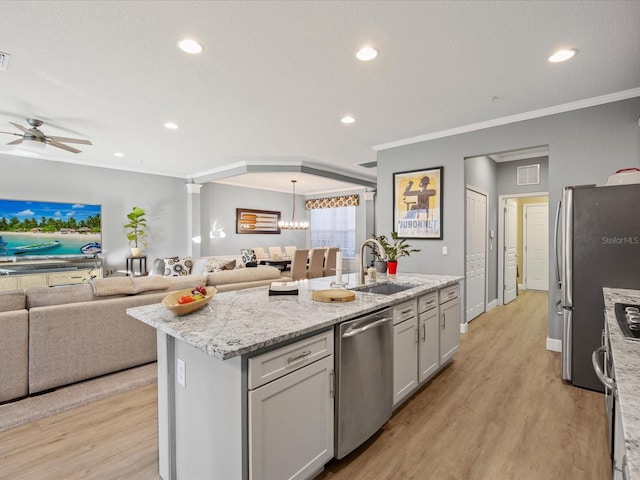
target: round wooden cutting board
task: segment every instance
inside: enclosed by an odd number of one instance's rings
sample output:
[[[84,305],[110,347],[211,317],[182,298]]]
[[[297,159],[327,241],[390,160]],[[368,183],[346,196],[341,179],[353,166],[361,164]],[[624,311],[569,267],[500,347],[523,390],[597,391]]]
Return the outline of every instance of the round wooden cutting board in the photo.
[[[316,290],[312,292],[312,299],[316,301],[330,303],[350,302],[355,300],[355,294],[353,291],[338,289],[329,289],[327,290]]]

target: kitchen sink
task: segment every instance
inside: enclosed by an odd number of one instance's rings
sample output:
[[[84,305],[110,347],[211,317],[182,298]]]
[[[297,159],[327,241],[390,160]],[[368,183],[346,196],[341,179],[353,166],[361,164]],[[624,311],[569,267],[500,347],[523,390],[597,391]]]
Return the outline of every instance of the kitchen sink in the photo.
[[[416,287],[418,285],[406,284],[401,284],[388,282],[386,283],[380,283],[372,285],[357,287],[352,288],[351,290],[363,292],[370,293],[385,295],[389,295],[393,294]]]

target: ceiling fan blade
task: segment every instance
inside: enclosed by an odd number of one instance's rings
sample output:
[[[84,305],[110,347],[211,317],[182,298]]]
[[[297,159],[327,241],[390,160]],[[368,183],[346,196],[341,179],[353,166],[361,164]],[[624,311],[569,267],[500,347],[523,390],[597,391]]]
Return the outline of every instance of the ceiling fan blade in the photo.
[[[11,122],[9,122],[9,123],[17,128],[22,131],[26,133],[29,133],[29,129],[26,128],[18,124]]]
[[[22,143],[23,141],[23,139],[21,138],[14,141],[8,143],[5,145],[18,145]]]
[[[47,136],[52,140],[54,140],[58,142],[73,143],[89,145],[93,144],[88,140],[79,139],[55,136]]]
[[[68,151],[74,153],[80,153],[81,151],[73,147],[66,145],[55,140],[49,139],[47,143],[58,148],[60,148]]]
[[[4,134],[8,134],[17,136],[24,137],[22,136],[24,135],[13,132],[6,132],[0,131],[0,133]]]

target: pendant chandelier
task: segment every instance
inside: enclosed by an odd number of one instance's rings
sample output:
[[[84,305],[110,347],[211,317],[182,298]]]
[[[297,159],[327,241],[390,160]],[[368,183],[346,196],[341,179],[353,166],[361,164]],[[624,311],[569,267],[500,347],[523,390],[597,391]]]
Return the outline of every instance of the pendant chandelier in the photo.
[[[293,200],[292,215],[291,222],[279,221],[278,225],[281,229],[294,230],[305,230],[309,228],[308,222],[299,222],[295,221],[295,212],[296,200],[295,187],[297,180],[291,180],[293,187]]]

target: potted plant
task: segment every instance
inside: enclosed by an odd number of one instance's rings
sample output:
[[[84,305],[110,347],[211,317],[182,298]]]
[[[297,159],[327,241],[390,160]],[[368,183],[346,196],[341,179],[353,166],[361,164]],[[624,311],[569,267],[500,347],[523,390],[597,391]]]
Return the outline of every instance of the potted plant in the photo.
[[[131,255],[138,258],[141,254],[141,247],[147,247],[148,244],[146,240],[148,234],[146,230],[147,226],[145,215],[147,214],[142,208],[134,206],[131,212],[127,214],[128,222],[123,226],[127,229],[127,238],[131,246]]]
[[[417,249],[411,248],[406,239],[399,239],[397,231],[393,231],[389,240],[385,235],[375,236],[374,237],[384,248],[387,258],[388,273],[392,275],[396,274],[397,268],[397,262],[400,257],[406,256],[410,256],[411,253],[419,252],[421,250]],[[376,251],[376,257],[381,260],[379,255]]]

